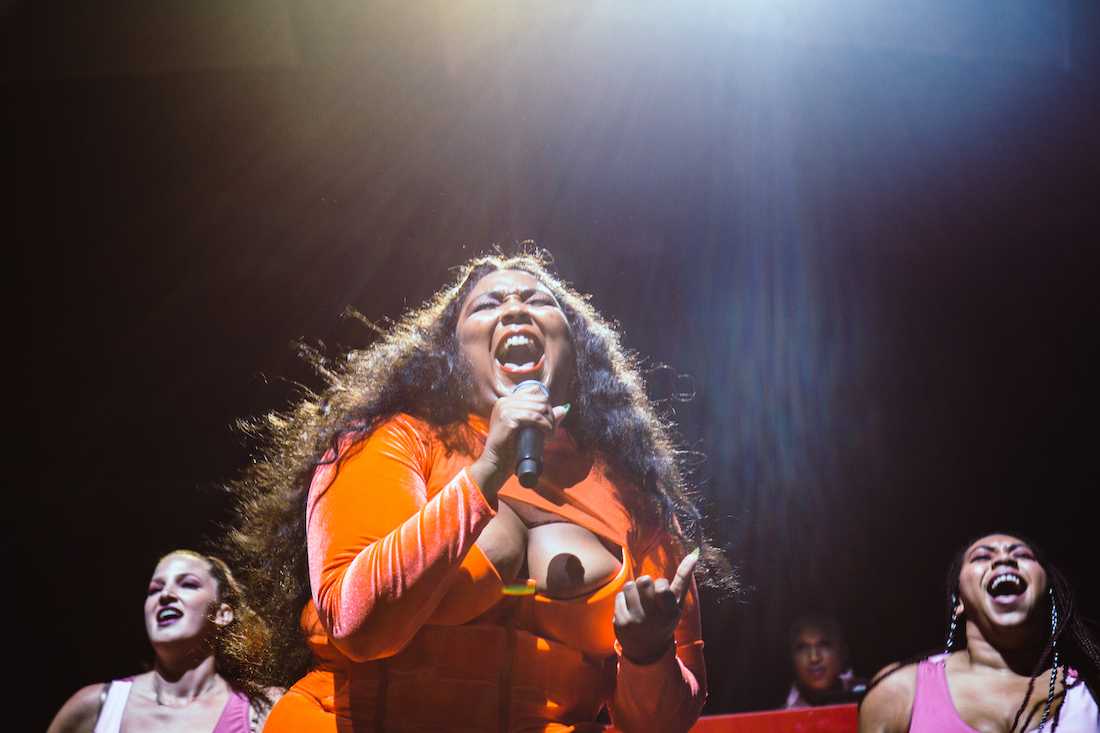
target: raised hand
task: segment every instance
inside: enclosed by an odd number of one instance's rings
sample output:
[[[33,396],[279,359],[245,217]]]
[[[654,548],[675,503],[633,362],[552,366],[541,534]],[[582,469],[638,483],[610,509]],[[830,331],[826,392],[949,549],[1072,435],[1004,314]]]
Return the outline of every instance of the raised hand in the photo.
[[[643,664],[654,662],[662,656],[673,643],[674,633],[683,609],[683,600],[688,588],[699,556],[698,550],[694,550],[682,560],[672,581],[662,578],[654,580],[648,575],[639,576],[635,581],[627,582],[616,597],[614,619],[614,630],[624,656],[632,662]]]

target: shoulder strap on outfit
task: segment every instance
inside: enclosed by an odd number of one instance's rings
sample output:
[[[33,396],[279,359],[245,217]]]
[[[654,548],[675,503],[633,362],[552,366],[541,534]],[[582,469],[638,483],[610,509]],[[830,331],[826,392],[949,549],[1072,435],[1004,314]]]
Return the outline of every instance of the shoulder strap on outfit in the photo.
[[[225,706],[211,733],[254,733],[253,711],[251,702],[247,696],[240,691],[230,688],[230,694]]]
[[[910,733],[920,733],[933,730],[937,716],[941,712],[942,702],[942,689],[947,681],[939,675],[944,671],[944,664],[933,657],[919,661],[917,665],[915,686],[910,715]]]
[[[106,685],[101,696],[101,703],[93,733],[119,733],[122,719],[129,693],[133,683],[128,680],[114,680]]]

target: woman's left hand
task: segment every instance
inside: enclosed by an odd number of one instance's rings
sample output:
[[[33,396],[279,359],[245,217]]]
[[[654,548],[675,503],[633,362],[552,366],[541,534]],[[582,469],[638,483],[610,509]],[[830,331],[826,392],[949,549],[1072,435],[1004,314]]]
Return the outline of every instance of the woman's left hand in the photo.
[[[674,633],[681,616],[683,599],[690,585],[690,581],[699,556],[697,550],[688,554],[681,562],[672,581],[662,578],[654,580],[648,575],[639,576],[635,581],[627,582],[616,596],[614,619],[613,623],[616,636],[624,654],[630,661],[640,664],[653,663],[662,656],[674,642]]]

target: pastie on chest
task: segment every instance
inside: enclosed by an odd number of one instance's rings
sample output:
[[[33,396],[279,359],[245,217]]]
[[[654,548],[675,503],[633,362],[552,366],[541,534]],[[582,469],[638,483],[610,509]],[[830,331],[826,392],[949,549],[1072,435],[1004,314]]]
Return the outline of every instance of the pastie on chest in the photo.
[[[538,592],[553,598],[565,599],[585,595],[605,584],[617,575],[622,566],[621,550],[585,528],[567,521],[561,517],[518,500],[505,499],[500,502],[498,513],[480,535],[477,544],[507,584],[525,578],[533,578]]]

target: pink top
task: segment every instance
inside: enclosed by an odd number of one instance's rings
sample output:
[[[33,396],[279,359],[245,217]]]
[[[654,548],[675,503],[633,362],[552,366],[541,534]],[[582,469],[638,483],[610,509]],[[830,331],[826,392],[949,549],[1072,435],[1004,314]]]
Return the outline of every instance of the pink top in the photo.
[[[909,733],[979,733],[960,718],[951,698],[946,677],[944,654],[920,662],[917,669],[917,680]],[[1078,678],[1074,671],[1070,669],[1066,694],[1059,716],[1058,730],[1067,733],[1100,733],[1100,712],[1087,687]]]
[[[248,697],[234,689],[215,726],[212,733],[250,733],[251,729],[250,714],[250,705]]]
[[[133,683],[130,677],[111,682],[107,690],[107,696],[102,707],[93,733],[119,733],[126,703]],[[250,704],[246,695],[231,689],[231,694],[211,733],[251,733],[251,715]]]

